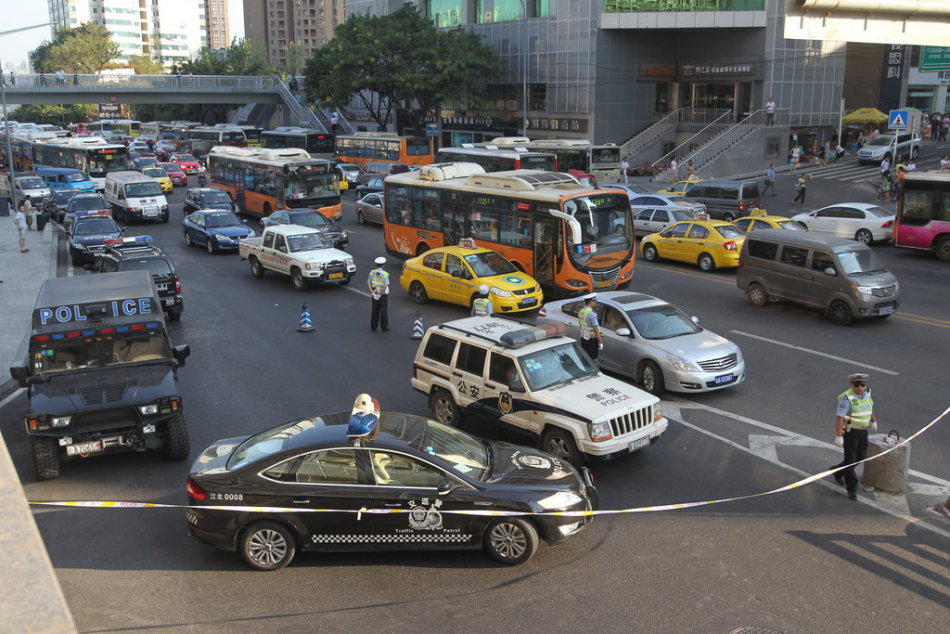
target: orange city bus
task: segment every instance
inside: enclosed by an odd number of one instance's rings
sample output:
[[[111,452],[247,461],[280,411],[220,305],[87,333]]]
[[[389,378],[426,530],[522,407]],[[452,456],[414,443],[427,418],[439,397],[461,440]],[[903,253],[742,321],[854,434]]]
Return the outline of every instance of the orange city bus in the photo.
[[[331,220],[338,221],[343,217],[338,177],[330,160],[311,158],[308,152],[296,148],[274,149],[216,146],[211,149],[207,156],[210,184],[228,192],[243,213],[263,217],[268,216],[274,211],[287,208],[312,208]]]
[[[387,132],[365,132],[352,135],[336,135],[334,151],[336,157],[344,162],[356,164],[362,166],[371,161],[395,161],[413,165],[427,165],[433,163],[433,139],[425,137],[406,137]]]
[[[538,280],[547,298],[575,296],[597,290],[610,290],[626,287],[632,280],[635,252],[634,232],[628,196],[615,190],[594,189],[583,185],[567,173],[519,170],[488,173],[478,164],[461,162],[430,165],[418,170],[386,177],[384,184],[384,239],[388,253],[405,256],[419,255],[432,248],[459,243],[462,238],[473,238],[478,245],[498,251],[518,267]]]

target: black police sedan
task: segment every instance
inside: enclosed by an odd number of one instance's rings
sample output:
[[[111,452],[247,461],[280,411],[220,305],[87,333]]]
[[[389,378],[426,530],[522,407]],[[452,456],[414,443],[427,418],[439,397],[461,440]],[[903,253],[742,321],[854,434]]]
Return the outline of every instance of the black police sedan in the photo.
[[[258,570],[276,570],[290,563],[296,551],[483,549],[488,556],[510,566],[530,560],[541,538],[552,545],[575,535],[591,521],[591,515],[565,516],[542,514],[555,511],[586,511],[596,508],[598,499],[591,475],[540,451],[495,441],[485,441],[423,417],[383,412],[374,441],[351,441],[347,435],[349,414],[339,413],[294,420],[252,436],[220,440],[205,450],[194,463],[187,484],[189,507],[186,514],[190,535],[209,545],[238,552],[249,566]],[[510,511],[540,514],[498,516]],[[284,513],[263,508],[300,510]]]

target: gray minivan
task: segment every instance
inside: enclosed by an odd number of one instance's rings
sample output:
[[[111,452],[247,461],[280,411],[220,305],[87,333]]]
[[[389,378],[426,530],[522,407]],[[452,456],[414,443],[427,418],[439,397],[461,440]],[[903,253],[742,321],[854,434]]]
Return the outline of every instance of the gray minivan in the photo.
[[[709,218],[731,222],[737,218],[748,215],[750,210],[760,206],[760,193],[758,184],[754,181],[700,181],[691,186],[684,194],[688,199],[705,204]]]
[[[741,251],[736,283],[738,288],[746,292],[752,304],[761,308],[771,301],[789,301],[822,310],[828,319],[837,325],[846,325],[856,318],[888,317],[899,308],[899,285],[895,276],[888,271],[868,246],[847,239],[781,229],[753,230],[747,235]]]

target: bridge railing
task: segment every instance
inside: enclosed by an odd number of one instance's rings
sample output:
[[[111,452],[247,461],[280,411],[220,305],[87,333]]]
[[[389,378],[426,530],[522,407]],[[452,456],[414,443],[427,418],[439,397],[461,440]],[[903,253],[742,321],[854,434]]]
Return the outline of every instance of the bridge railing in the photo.
[[[104,88],[127,89],[165,89],[176,90],[181,88],[261,91],[274,91],[281,82],[278,77],[271,76],[177,75],[131,75],[115,73],[91,74],[69,74],[59,77],[54,73],[15,74],[2,73],[5,86],[12,91],[19,89],[56,89],[73,90],[86,88],[100,90]]]

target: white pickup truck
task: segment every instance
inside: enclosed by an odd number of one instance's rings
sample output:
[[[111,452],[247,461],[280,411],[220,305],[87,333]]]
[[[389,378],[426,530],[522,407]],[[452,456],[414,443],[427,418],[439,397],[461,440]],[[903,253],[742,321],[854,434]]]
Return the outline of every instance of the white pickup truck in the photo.
[[[318,230],[294,225],[279,225],[265,228],[260,237],[240,240],[239,249],[240,259],[249,261],[252,275],[262,277],[266,269],[290,276],[293,286],[298,290],[306,290],[311,282],[334,282],[346,286],[357,270],[352,256],[343,251],[333,248]]]

